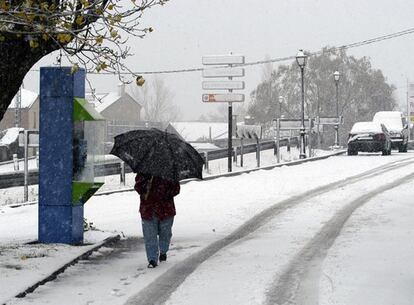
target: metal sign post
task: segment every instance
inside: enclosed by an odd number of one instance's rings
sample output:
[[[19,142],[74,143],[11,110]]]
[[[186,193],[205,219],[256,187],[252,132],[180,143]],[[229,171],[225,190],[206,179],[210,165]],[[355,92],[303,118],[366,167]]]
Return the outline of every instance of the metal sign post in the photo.
[[[231,161],[232,153],[232,102],[229,102],[228,105],[228,172],[232,172],[232,159]]]
[[[240,151],[240,166],[243,167],[243,159],[244,151],[243,138],[241,138],[240,141],[240,146],[241,144]]]
[[[20,147],[24,147],[24,201],[27,202],[28,200],[28,148],[38,148],[39,146],[39,131],[37,130],[25,130],[19,132],[19,145]]]
[[[280,163],[280,119],[278,119],[280,118],[276,119],[275,124],[276,124],[275,129],[276,129],[275,136],[276,151],[277,163]]]
[[[312,128],[310,128],[308,134],[308,148],[309,158],[312,157]],[[311,118],[307,119],[309,120],[309,126],[312,126],[312,120]]]
[[[344,124],[344,120],[343,116],[338,116],[340,117],[316,117],[316,125],[319,131],[319,126],[322,125],[334,125],[335,131],[335,140],[333,148],[339,148],[339,136],[337,130],[338,132],[339,125],[343,125]],[[338,144],[338,146],[335,146],[335,144]]]
[[[409,140],[412,140],[411,129],[411,125],[414,124],[414,83],[409,83],[407,79],[407,104],[407,121],[409,133]]]
[[[262,137],[262,127],[259,125],[242,125],[237,127],[236,134],[237,138],[240,138],[241,142],[241,168],[243,165],[243,139],[247,138],[250,139],[256,139],[256,151],[257,167],[260,167],[260,140]]]
[[[302,120],[300,119],[278,119],[278,123],[279,133],[283,130],[288,130],[290,131],[294,130],[298,130],[301,132],[306,133],[307,130],[308,132],[308,143],[309,155],[311,152],[310,135],[312,127],[313,127],[314,120],[310,118],[309,118],[304,121],[302,126]],[[302,153],[306,150],[305,143],[301,143],[305,146],[302,147],[303,151],[299,152]],[[280,137],[280,134],[278,134],[278,137]],[[305,137],[303,137],[303,140],[305,140]]]
[[[232,105],[233,102],[244,102],[244,94],[234,94],[232,90],[242,90],[246,87],[243,81],[233,81],[233,77],[244,77],[244,69],[240,67],[233,67],[233,65],[244,64],[245,60],[244,56],[231,54],[229,55],[221,55],[203,56],[202,61],[203,65],[219,66],[217,67],[203,70],[203,78],[220,78],[227,77],[229,80],[211,81],[202,81],[202,88],[205,90],[228,90],[228,93],[211,93],[202,95],[202,101],[207,103],[222,102],[228,102],[228,172],[232,172],[232,155],[233,151],[232,144],[232,120],[233,116]],[[221,65],[227,65],[227,67],[220,66]]]

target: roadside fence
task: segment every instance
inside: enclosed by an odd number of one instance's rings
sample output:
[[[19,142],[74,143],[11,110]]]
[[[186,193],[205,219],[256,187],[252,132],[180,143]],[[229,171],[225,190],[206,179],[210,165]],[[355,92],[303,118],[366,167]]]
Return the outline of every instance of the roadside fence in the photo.
[[[94,168],[95,172],[95,176],[99,177],[101,176],[120,175],[120,181],[122,185],[125,185],[125,174],[133,171],[120,160],[112,160],[101,163],[97,163]],[[241,146],[235,146],[233,150],[233,159],[236,163],[238,157],[243,158],[243,155],[249,153],[256,152],[256,157],[258,161],[258,167],[260,167],[260,151],[273,149],[275,156],[277,154],[275,141],[264,141],[257,143],[249,144]],[[25,182],[24,169],[19,169],[13,172],[0,173],[0,189],[12,187],[24,186]],[[204,160],[204,166],[206,170],[208,170],[210,161],[226,158],[228,153],[227,148],[205,152],[201,154]],[[38,168],[27,170],[27,185],[34,185],[38,184]],[[286,146],[289,151],[291,146],[298,146],[299,142],[297,137],[293,137],[280,140],[280,146]],[[11,161],[9,163],[15,163],[15,161]]]

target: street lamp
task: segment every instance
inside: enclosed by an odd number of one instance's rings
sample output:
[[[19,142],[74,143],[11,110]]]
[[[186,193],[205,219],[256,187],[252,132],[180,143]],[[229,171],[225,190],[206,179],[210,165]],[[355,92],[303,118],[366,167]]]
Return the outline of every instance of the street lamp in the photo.
[[[283,96],[279,96],[279,118],[282,118],[282,104],[284,99]]]
[[[299,51],[296,56],[296,61],[301,70],[301,89],[302,93],[301,108],[301,118],[300,139],[300,151],[299,158],[301,159],[305,159],[306,157],[305,144],[305,134],[304,113],[304,98],[305,100],[304,93],[304,69],[306,65],[307,56],[304,54],[303,50],[299,50]]]
[[[336,70],[333,74],[336,88],[336,117],[339,121],[339,105],[338,90],[340,75],[341,74],[337,71]],[[334,147],[338,148],[339,146],[339,124],[336,124],[334,128],[335,128],[335,140]]]

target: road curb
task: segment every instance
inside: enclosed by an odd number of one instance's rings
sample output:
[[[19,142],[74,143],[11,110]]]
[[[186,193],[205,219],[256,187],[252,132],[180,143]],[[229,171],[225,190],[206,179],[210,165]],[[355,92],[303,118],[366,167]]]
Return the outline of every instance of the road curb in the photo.
[[[115,235],[105,239],[97,244],[92,248],[79,255],[62,266],[41,280],[38,281],[21,292],[16,295],[15,298],[24,298],[27,294],[31,293],[35,290],[40,286],[57,278],[57,276],[65,271],[69,267],[76,264],[79,260],[86,259],[94,252],[98,250],[102,247],[118,241],[120,239],[120,235]],[[6,305],[10,300],[3,304],[1,305]]]
[[[217,175],[205,177],[203,180],[211,180],[222,177],[230,177],[252,172],[260,170],[269,170],[280,167],[287,166],[291,166],[298,165],[309,162],[321,160],[326,159],[330,157],[335,156],[346,153],[346,150],[341,150],[322,156],[314,157],[303,159],[282,163],[271,165],[250,169],[234,172]],[[199,181],[201,180],[193,179],[189,179],[187,180],[189,181],[185,180],[180,183],[184,183],[192,181]]]

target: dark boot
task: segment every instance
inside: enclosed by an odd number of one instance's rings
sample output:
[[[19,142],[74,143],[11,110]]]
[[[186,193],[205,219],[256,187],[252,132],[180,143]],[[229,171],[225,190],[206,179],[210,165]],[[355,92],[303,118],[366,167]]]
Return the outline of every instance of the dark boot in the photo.
[[[159,260],[160,262],[168,260],[167,259],[167,254],[165,253],[161,253],[159,257]]]
[[[157,267],[157,262],[153,260],[150,260],[148,266],[146,267],[150,268],[154,268]]]

